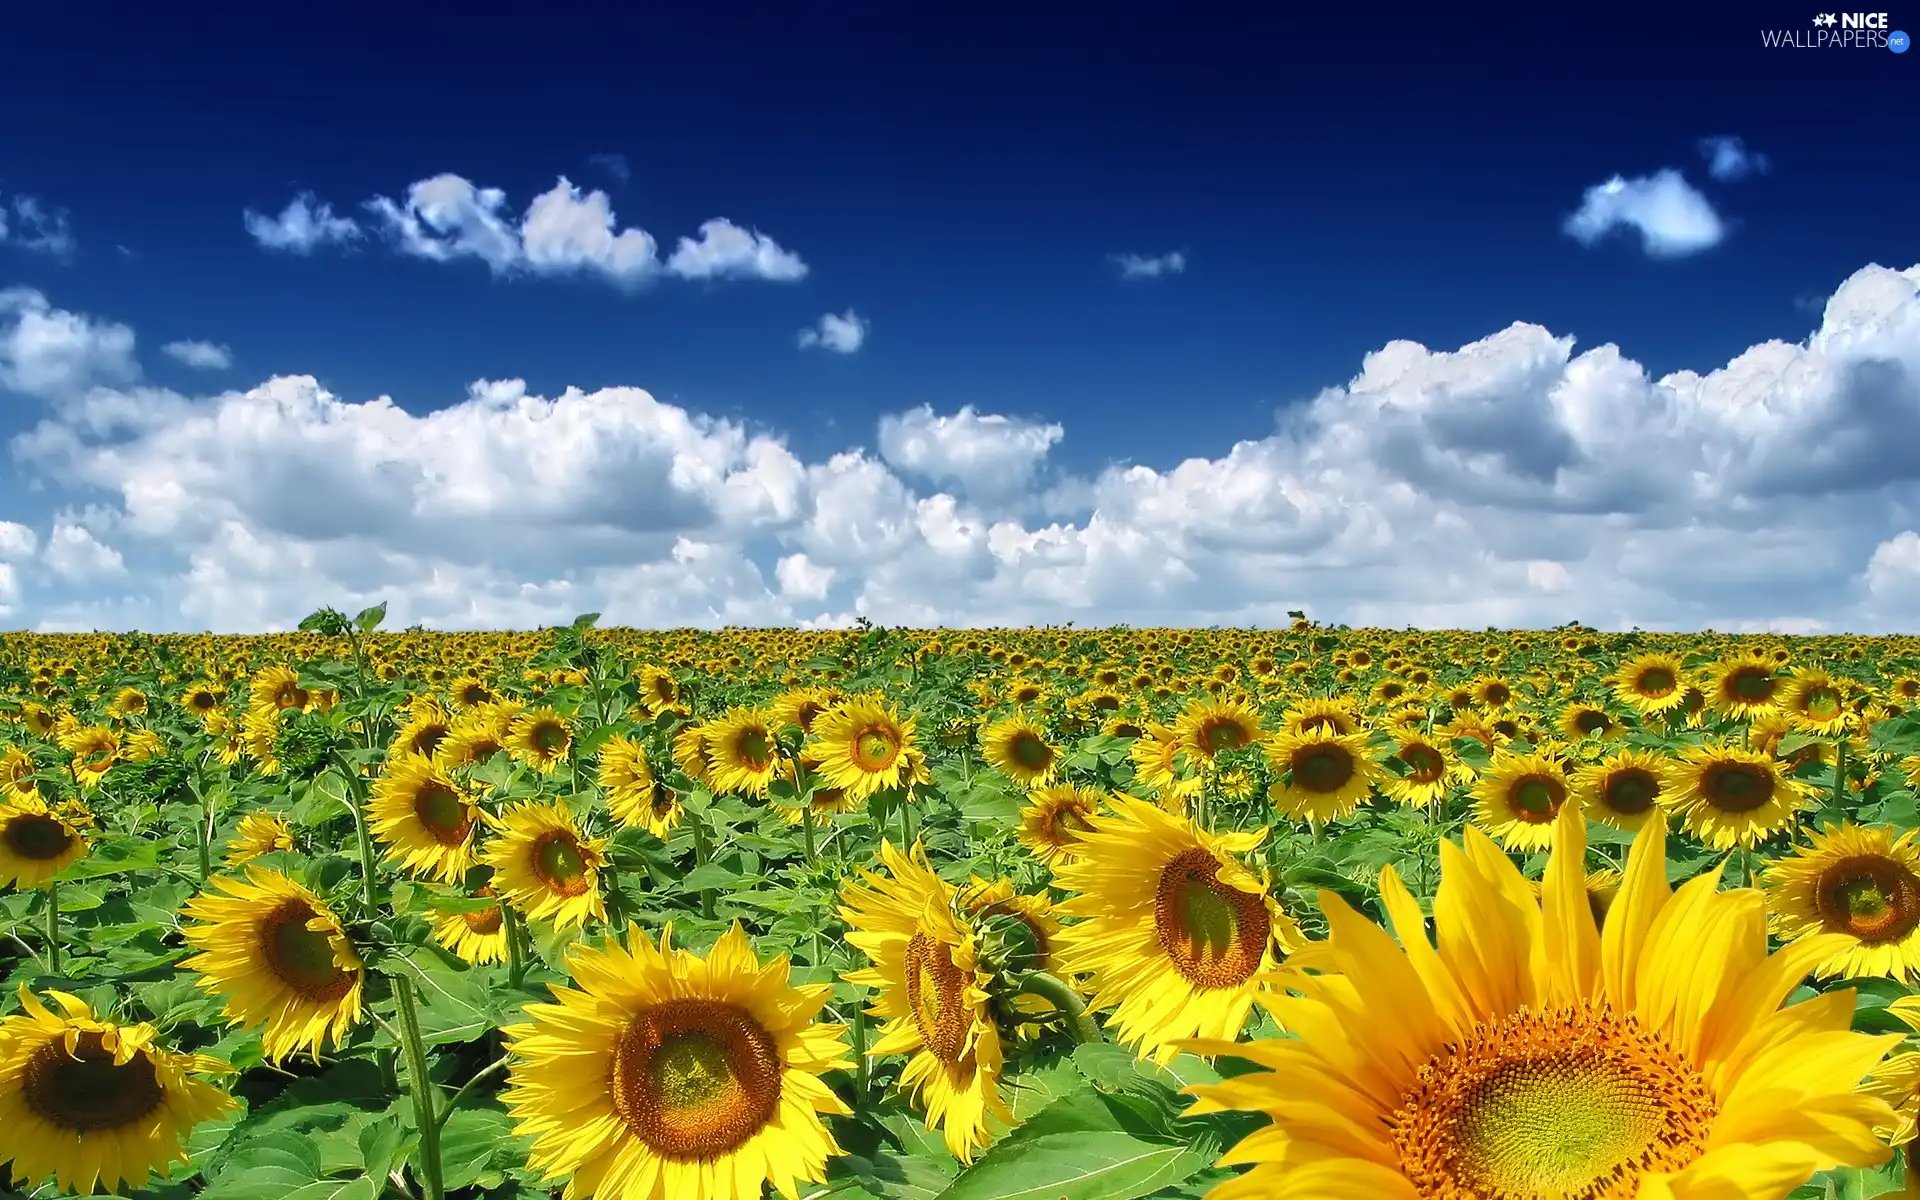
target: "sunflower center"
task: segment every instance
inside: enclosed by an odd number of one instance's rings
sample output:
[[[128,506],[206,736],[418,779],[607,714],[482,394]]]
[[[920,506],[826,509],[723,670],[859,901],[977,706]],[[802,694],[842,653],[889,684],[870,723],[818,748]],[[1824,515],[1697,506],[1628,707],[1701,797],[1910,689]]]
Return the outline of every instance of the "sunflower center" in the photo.
[[[1602,790],[1606,807],[1621,815],[1637,815],[1648,811],[1653,805],[1660,790],[1658,780],[1649,772],[1640,768],[1623,768],[1608,777]]]
[[[910,940],[905,955],[905,984],[908,1001],[923,1042],[931,1054],[944,1063],[957,1063],[965,1049],[967,1034],[971,1025],[971,1015],[966,999],[966,977],[953,960],[951,946],[917,931]]]
[[[1697,1071],[1663,1039],[1647,1030],[1631,1015],[1615,1015],[1608,1006],[1579,1005],[1538,1011],[1526,1008],[1475,1030],[1423,1065],[1392,1119],[1392,1135],[1405,1173],[1422,1200],[1620,1200],[1637,1194],[1642,1175],[1684,1167],[1702,1154],[1715,1111],[1713,1098]]]
[[[1029,770],[1042,770],[1051,763],[1052,751],[1041,738],[1034,734],[1024,731],[1015,735],[1009,744],[1009,754],[1019,766]]]
[[[1356,770],[1351,755],[1339,746],[1318,746],[1296,755],[1291,765],[1294,780],[1297,786],[1316,793],[1329,793],[1337,791],[1351,780]]]
[[[1423,745],[1404,746],[1397,755],[1410,769],[1407,779],[1415,783],[1430,784],[1438,781],[1443,776],[1446,766],[1443,756],[1434,748]]]
[[[1578,712],[1574,724],[1581,732],[1588,735],[1604,732],[1612,727],[1613,721],[1603,712],[1592,708]]]
[[[423,757],[431,758],[439,746],[449,734],[450,730],[448,726],[440,724],[429,724],[418,731],[411,737],[411,748],[413,752]]]
[[[1871,945],[1900,941],[1920,926],[1920,879],[1902,865],[1880,855],[1861,855],[1840,860],[1823,872],[1818,885],[1818,907],[1827,930],[1847,933]]]
[[[542,754],[558,754],[566,748],[568,743],[568,731],[564,726],[556,722],[542,722],[535,724],[530,734],[530,742]]]
[[[1738,813],[1752,811],[1765,805],[1772,799],[1776,782],[1770,771],[1757,765],[1743,762],[1722,762],[1710,764],[1704,773],[1702,790],[1713,807],[1722,811]]]
[[[1823,719],[1829,719],[1839,714],[1842,708],[1842,697],[1836,689],[1825,686],[1816,686],[1808,691],[1804,698],[1803,705],[1808,716]]]
[[[1271,935],[1271,919],[1262,897],[1225,885],[1217,879],[1220,864],[1210,852],[1197,846],[1178,855],[1163,869],[1156,893],[1155,924],[1157,940],[1178,973],[1201,989],[1233,988],[1245,983],[1259,967]]]
[[[82,1031],[71,1053],[63,1040],[55,1040],[36,1049],[25,1065],[21,1089],[22,1100],[33,1113],[59,1128],[84,1133],[123,1128],[137,1123],[160,1107],[165,1098],[152,1061],[145,1053],[137,1053],[124,1064],[115,1065],[113,1052],[103,1045],[103,1035],[97,1031]]]
[[[743,731],[738,743],[738,752],[741,758],[755,770],[764,770],[772,758],[772,742],[766,730],[756,728]]]
[[[1205,723],[1201,728],[1199,742],[1208,755],[1244,748],[1249,742],[1248,731],[1237,721],[1230,718],[1216,718]]]
[[[853,741],[853,756],[861,769],[871,772],[883,770],[891,766],[901,749],[900,740],[890,730],[874,727],[862,731]]]
[[[570,897],[584,894],[589,888],[588,867],[577,841],[572,834],[562,830],[543,835],[535,844],[531,856],[532,871],[544,887],[558,895]]]
[[[1663,667],[1652,667],[1641,672],[1636,681],[1636,689],[1640,694],[1651,697],[1663,697],[1674,691],[1678,681],[1673,672]]]
[[[1762,668],[1743,668],[1733,674],[1728,685],[1734,696],[1746,702],[1762,702],[1771,698],[1774,688],[1770,672]]]
[[[466,840],[473,823],[472,816],[462,799],[452,788],[436,780],[430,780],[419,789],[415,797],[413,810],[417,819],[433,838],[443,846],[458,846]]]
[[[781,1093],[782,1061],[776,1039],[747,1011],[726,1002],[692,998],[667,1001],[634,1015],[617,1039],[611,1058],[609,1081],[614,1111],[639,1139],[663,1157],[680,1161],[716,1158],[731,1152],[760,1132],[776,1114]]]
[[[317,914],[305,900],[289,899],[282,902],[262,921],[259,938],[261,951],[274,975],[307,1000],[330,1003],[346,995],[355,982],[355,973],[342,969],[337,962],[329,933],[307,928]]]
[[[1503,705],[1509,702],[1512,698],[1512,692],[1506,685],[1499,683],[1488,684],[1481,694],[1485,703],[1496,706]]]
[[[1565,795],[1564,785],[1561,781],[1544,776],[1534,775],[1517,780],[1509,792],[1515,815],[1530,822],[1539,823],[1553,819]]]
[[[1085,818],[1085,812],[1077,804],[1067,803],[1055,808],[1049,822],[1050,829],[1055,838],[1063,843],[1078,840],[1079,835],[1090,830],[1091,826]]]
[[[69,850],[73,843],[76,835],[57,819],[44,814],[26,813],[9,818],[1,834],[10,852],[21,858],[34,861],[50,861],[58,858]]]
[[[111,766],[116,748],[117,747],[101,739],[83,749],[82,765],[85,769],[97,771],[104,770]]]

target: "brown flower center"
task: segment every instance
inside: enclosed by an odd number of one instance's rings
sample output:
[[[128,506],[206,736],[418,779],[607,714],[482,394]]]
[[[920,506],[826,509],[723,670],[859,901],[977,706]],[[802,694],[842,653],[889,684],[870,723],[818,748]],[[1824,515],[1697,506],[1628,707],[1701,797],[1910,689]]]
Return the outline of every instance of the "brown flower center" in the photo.
[[[614,1111],[638,1139],[662,1157],[678,1161],[712,1160],[735,1150],[767,1126],[777,1112],[781,1091],[783,1064],[777,1041],[750,1013],[732,1004],[715,1000],[688,998],[664,1001],[635,1015],[621,1032],[612,1051],[608,1080]]]
[[[1920,881],[1904,865],[1879,855],[1861,855],[1841,859],[1822,872],[1817,884],[1817,903],[1823,924],[1828,932],[1845,932],[1871,945],[1900,941],[1920,926]]]
[[[151,1059],[142,1051],[123,1064],[115,1065],[113,1052],[104,1046],[101,1032],[83,1030],[70,1054],[62,1038],[50,1042],[33,1051],[22,1073],[21,1096],[28,1110],[58,1128],[84,1134],[133,1126],[162,1106],[165,1097]]]
[[[357,982],[358,972],[341,968],[337,961],[329,932],[307,928],[316,915],[311,905],[299,898],[288,898],[277,905],[260,923],[258,934],[260,950],[274,976],[304,998],[319,1003],[331,1003],[345,996]]]
[[[25,813],[10,817],[0,834],[12,854],[24,859],[43,862],[58,859],[72,847],[77,836],[60,821],[48,815],[35,813]]]
[[[1173,858],[1162,870],[1155,897],[1155,926],[1157,941],[1180,976],[1199,989],[1233,988],[1245,983],[1259,968],[1273,931],[1264,898],[1219,882],[1220,862],[1205,848],[1194,847]]]
[[[927,1050],[943,1063],[956,1063],[964,1052],[973,1017],[966,996],[967,978],[953,958],[951,945],[917,931],[909,941],[905,955],[905,987],[911,1011]]]

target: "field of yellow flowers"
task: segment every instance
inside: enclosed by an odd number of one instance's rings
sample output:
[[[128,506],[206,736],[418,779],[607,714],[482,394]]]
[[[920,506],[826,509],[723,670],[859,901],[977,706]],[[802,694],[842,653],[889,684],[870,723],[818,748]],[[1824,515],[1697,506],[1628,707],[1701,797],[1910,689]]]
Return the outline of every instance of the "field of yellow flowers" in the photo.
[[[296,633],[259,636],[0,635],[0,1190],[253,1200],[567,1196],[572,1200],[1085,1200],[1376,1197],[1398,1200],[1718,1200],[1920,1195],[1908,1169],[1920,1079],[1920,856],[1920,638],[1349,630],[1296,621],[1290,630],[640,631],[574,624],[534,633],[386,632],[380,610],[314,613]]]

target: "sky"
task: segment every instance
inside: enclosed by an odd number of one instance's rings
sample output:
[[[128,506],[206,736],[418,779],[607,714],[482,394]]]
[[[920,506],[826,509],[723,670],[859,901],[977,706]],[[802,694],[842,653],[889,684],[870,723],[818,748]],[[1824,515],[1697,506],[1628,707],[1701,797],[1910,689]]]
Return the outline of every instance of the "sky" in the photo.
[[[591,610],[624,625],[1284,624],[1289,609],[1348,624],[1882,632],[1920,628],[1920,231],[1909,214],[1920,168],[1904,147],[1920,55],[1897,52],[1920,9],[1821,24],[1819,9],[1768,4],[1704,17],[1616,6],[1508,25],[1378,5],[1305,17],[1210,4],[968,5],[964,14],[891,5],[548,6],[461,18],[342,4],[323,22],[246,7],[70,3],[10,14],[0,77],[0,629],[287,629],[313,608],[389,602],[390,622],[441,628],[539,627]]]

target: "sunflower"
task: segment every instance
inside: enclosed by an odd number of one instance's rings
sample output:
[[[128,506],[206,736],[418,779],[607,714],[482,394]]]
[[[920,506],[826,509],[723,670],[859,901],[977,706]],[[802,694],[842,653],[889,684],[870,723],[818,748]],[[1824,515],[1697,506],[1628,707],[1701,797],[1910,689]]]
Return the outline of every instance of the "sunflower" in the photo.
[[[1638,656],[1621,665],[1611,678],[1617,698],[1643,716],[1652,716],[1667,712],[1682,705],[1685,700],[1685,675],[1681,659],[1672,653],[1654,652]]]
[[[507,809],[501,816],[484,818],[498,831],[483,853],[484,861],[494,869],[493,884],[498,893],[531,919],[552,919],[557,929],[584,924],[588,918],[604,919],[605,909],[599,886],[599,870],[606,862],[604,840],[581,838],[570,810],[558,803],[523,802]]]
[[[492,687],[476,674],[466,674],[453,679],[447,686],[448,701],[458,709],[467,710],[493,701],[498,698]]]
[[[851,1067],[843,1026],[815,1022],[831,996],[828,984],[794,987],[785,955],[762,965],[738,924],[722,935],[705,958],[672,946],[670,927],[656,946],[636,924],[621,942],[571,952],[568,965],[576,986],[552,986],[555,1003],[526,1005],[529,1021],[502,1029],[515,1060],[503,1099],[520,1135],[534,1139],[528,1165],[553,1180],[570,1175],[567,1196],[613,1200],[758,1200],[768,1182],[789,1199],[797,1195],[796,1183],[824,1181],[827,1158],[843,1153],[821,1118],[850,1112],[822,1080],[824,1072]]]
[[[1055,965],[1055,948],[1061,927],[1053,914],[1053,904],[1047,896],[1018,894],[1011,880],[1003,879],[989,881],[972,874],[967,885],[959,890],[955,902],[958,908],[1001,943],[1019,942],[1018,953],[1005,957],[1005,966],[1019,970],[1053,971]],[[1037,997],[1021,996],[1021,1006]],[[1041,1000],[1038,1007],[1044,1009],[1052,1007]],[[1018,930],[1008,925],[1008,921],[1017,922]]]
[[[32,702],[21,705],[18,718],[23,727],[36,736],[44,738],[50,735],[55,727],[55,719],[52,712],[44,705]]]
[[[804,734],[810,733],[815,720],[833,707],[840,699],[832,689],[813,687],[801,687],[787,690],[774,699],[770,707],[771,716],[779,725],[796,727]]]
[[[491,906],[458,912],[438,914],[434,920],[434,937],[439,944],[464,961],[478,965],[506,962],[510,955],[504,910],[497,900]],[[474,899],[493,898],[496,894],[492,886],[480,886],[473,894]]]
[[[0,749],[0,803],[10,798],[39,796],[38,785],[34,778],[40,768],[28,751],[18,746],[7,746]]]
[[[299,686],[299,673],[284,665],[274,664],[263,668],[253,676],[249,686],[249,710],[265,710],[303,708],[310,702],[309,692]]]
[[[709,781],[715,791],[764,798],[782,766],[774,719],[765,711],[737,705],[720,718],[709,723],[707,745],[712,764]]]
[[[1772,916],[1772,931],[1782,938],[1795,939],[1816,934],[1841,935],[1846,942],[1814,968],[1820,976],[1858,978],[1878,975],[1904,981],[1920,974],[1920,847],[1915,844],[1920,833],[1895,834],[1887,827],[1868,828],[1847,822],[1824,832],[1810,832],[1809,844],[1769,863],[1763,876]]]
[[[326,1038],[338,1045],[362,1014],[365,971],[338,918],[317,895],[282,872],[247,867],[244,878],[215,877],[207,891],[187,901],[182,913],[199,924],[184,925],[181,934],[197,952],[180,965],[200,974],[200,988],[226,998],[225,1015],[231,1024],[261,1027],[266,1057],[276,1063],[300,1049],[310,1048],[316,1063]]]
[[[1353,700],[1343,697],[1328,699],[1305,699],[1289,708],[1280,720],[1281,732],[1333,733],[1342,736],[1358,733],[1361,728],[1360,716]]]
[[[964,1164],[989,1140],[989,1116],[1011,1125],[1014,1117],[1000,1094],[999,1081],[1004,1059],[1000,1033],[989,1007],[990,973],[979,965],[974,934],[954,916],[956,890],[934,874],[918,844],[905,854],[883,840],[878,853],[889,875],[862,869],[860,881],[842,887],[840,913],[850,927],[846,940],[867,955],[873,966],[844,976],[847,981],[880,991],[869,1012],[885,1022],[868,1056],[910,1055],[901,1080],[924,1108],[929,1126],[941,1129],[948,1149]]]
[[[1379,783],[1380,790],[1390,798],[1404,805],[1421,807],[1444,800],[1454,786],[1473,780],[1473,769],[1463,762],[1439,739],[1426,736],[1415,729],[1403,726],[1393,756],[1405,764],[1407,771],[1403,776],[1384,771]]]
[[[1264,841],[1266,831],[1212,835],[1187,820],[1129,796],[1112,799],[1113,814],[1093,816],[1077,857],[1055,865],[1056,884],[1073,893],[1056,911],[1082,920],[1059,933],[1059,953],[1064,971],[1091,976],[1095,1008],[1115,1008],[1111,1021],[1121,1041],[1164,1063],[1176,1055],[1178,1040],[1197,1036],[1229,1039],[1238,1033],[1256,999],[1268,991],[1278,953],[1290,952],[1302,943],[1298,927],[1270,896],[1266,882],[1235,859]]]
[[[1559,812],[1570,801],[1577,812],[1581,807],[1581,800],[1570,792],[1569,782],[1559,761],[1540,752],[1517,754],[1505,752],[1496,755],[1486,776],[1474,787],[1476,821],[1502,845],[1511,850],[1536,851],[1550,846]]]
[[[492,705],[482,705],[468,710],[449,725],[444,736],[433,749],[432,762],[442,773],[450,773],[465,767],[483,764],[505,748],[510,720],[501,720],[491,711]]]
[[[1267,747],[1268,758],[1279,777],[1269,786],[1268,796],[1282,814],[1318,825],[1352,814],[1367,796],[1373,783],[1385,781],[1386,772],[1368,756],[1362,734],[1341,735],[1325,729],[1295,729],[1277,736]]]
[[[62,1192],[86,1194],[96,1189],[143,1188],[152,1173],[167,1177],[175,1165],[189,1161],[182,1145],[195,1126],[238,1108],[233,1098],[204,1077],[231,1073],[231,1067],[210,1058],[168,1051],[157,1043],[157,1030],[150,1024],[119,1025],[97,1019],[89,1004],[65,992],[47,991],[50,1008],[20,986],[21,1012],[0,1019],[0,1161],[9,1161],[12,1182],[30,1187],[51,1176]]]
[[[1809,786],[1783,772],[1781,763],[1770,756],[1725,742],[1686,748],[1675,769],[1675,809],[1684,821],[1688,832],[1715,849],[1723,850],[1738,846],[1751,847],[1768,836],[1793,824],[1795,815],[1810,793]]]
[[[1795,728],[1803,732],[1826,735],[1844,732],[1857,718],[1847,706],[1840,682],[1823,670],[1807,669],[1795,673],[1783,685],[1779,704]]]
[[[368,829],[383,844],[387,857],[409,871],[450,883],[459,881],[476,860],[475,832],[479,822],[479,809],[454,781],[424,758],[409,756],[390,762],[373,786],[367,807]]]
[[[711,785],[711,772],[713,764],[709,742],[710,728],[704,724],[689,724],[675,734],[671,747],[672,758],[691,781],[704,787]]]
[[[119,760],[122,740],[114,730],[100,725],[76,725],[58,734],[57,744],[71,755],[71,769],[76,782],[83,787],[97,786]]]
[[[1601,705],[1584,702],[1575,702],[1565,707],[1557,724],[1560,733],[1570,740],[1578,741],[1590,738],[1605,740],[1618,738],[1625,734],[1625,728]]]
[[[926,780],[925,761],[913,743],[917,718],[901,718],[891,703],[872,698],[854,698],[816,719],[807,758],[818,765],[817,774],[829,786],[840,788],[850,801],[863,801],[883,790]]]
[[[683,711],[680,687],[676,678],[669,670],[656,666],[646,666],[640,670],[638,684],[639,694],[650,715],[657,717],[669,712]]]
[[[1618,752],[1596,763],[1580,765],[1573,774],[1574,788],[1589,817],[1621,830],[1636,833],[1674,793],[1672,760],[1662,755],[1646,751],[1630,749]]]
[[[418,757],[431,760],[452,731],[453,718],[431,697],[421,697],[412,707],[412,715],[405,725],[397,731],[389,745],[388,756],[390,762],[409,757]]]
[[[1023,787],[1041,786],[1051,780],[1059,767],[1060,752],[1048,742],[1045,731],[1040,724],[1023,713],[1017,712],[989,723],[981,732],[982,753],[988,764]]]
[[[1518,700],[1513,687],[1507,680],[1495,676],[1488,676],[1475,681],[1470,685],[1476,706],[1496,714],[1506,709]]]
[[[1042,865],[1051,865],[1074,856],[1080,836],[1091,827],[1087,820],[1099,811],[1106,797],[1098,790],[1063,784],[1036,790],[1029,795],[1029,803],[1022,809],[1020,826],[1016,831],[1017,838]]]
[[[1245,698],[1197,698],[1187,704],[1173,725],[1175,739],[1184,751],[1209,764],[1224,752],[1249,748],[1260,742],[1264,735],[1258,711]]]
[[[1392,1200],[1466,1200],[1471,1197],[1681,1200],[1780,1200],[1820,1168],[1873,1165],[1888,1156],[1872,1129],[1894,1118],[1887,1104],[1853,1089],[1899,1039],[1851,1033],[1852,993],[1837,991],[1781,1011],[1808,967],[1833,949],[1832,939],[1808,939],[1768,957],[1761,896],[1750,888],[1719,892],[1717,870],[1668,892],[1662,819],[1638,834],[1608,920],[1597,929],[1582,888],[1585,824],[1569,805],[1559,817],[1540,901],[1506,855],[1469,827],[1463,849],[1443,842],[1436,949],[1417,903],[1390,866],[1381,872],[1381,898],[1401,945],[1331,892],[1320,893],[1331,934],[1313,956],[1325,975],[1297,974],[1270,1004],[1278,1021],[1313,1035],[1244,1045],[1201,1043],[1196,1051],[1235,1055],[1265,1069],[1218,1084],[1194,1086],[1192,1115],[1230,1110],[1263,1112],[1271,1120],[1224,1159],[1253,1169],[1215,1188],[1211,1200],[1305,1200],[1325,1196],[1366,1196]]]
[[[1715,663],[1708,668],[1707,703],[1715,711],[1736,719],[1748,719],[1775,706],[1779,700],[1780,683],[1773,660],[1758,655],[1740,654]]]
[[[256,811],[243,816],[227,846],[224,862],[229,866],[240,866],[263,855],[276,852],[290,852],[296,849],[291,830],[282,818],[272,813]]]
[[[1206,781],[1183,770],[1182,750],[1178,739],[1170,728],[1156,723],[1148,725],[1142,736],[1137,738],[1128,751],[1134,770],[1134,784],[1157,793],[1164,805],[1175,811],[1184,810],[1184,800],[1202,791]]]
[[[54,809],[37,794],[15,796],[0,802],[0,885],[23,890],[40,886],[63,870],[86,856],[90,847],[83,829],[92,822],[85,810],[72,805]]]
[[[513,721],[506,740],[506,747],[513,758],[544,774],[551,774],[566,760],[573,746],[572,730],[564,717],[551,707],[541,707],[520,713]]]

